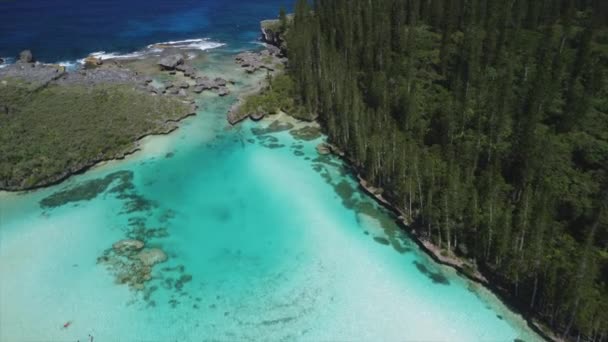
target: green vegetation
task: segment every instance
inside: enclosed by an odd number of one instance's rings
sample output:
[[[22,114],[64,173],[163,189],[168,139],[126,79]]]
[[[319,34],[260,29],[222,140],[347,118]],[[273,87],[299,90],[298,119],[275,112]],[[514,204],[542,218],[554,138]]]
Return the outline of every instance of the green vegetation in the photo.
[[[139,91],[128,85],[66,86],[51,85],[37,90],[32,90],[29,85],[16,80],[11,79],[0,82],[0,189],[20,190],[41,186],[60,180],[71,173],[79,171],[101,160],[120,157],[134,147],[134,142],[141,137],[150,133],[167,131],[176,125],[172,121],[178,120],[191,111],[189,106],[175,99],[159,96],[154,97]]]
[[[295,82],[296,103],[317,114],[332,143],[345,150],[366,179],[387,191],[383,194],[404,212],[422,239],[428,239],[448,253],[474,260],[480,270],[508,293],[514,304],[535,316],[563,337],[603,341],[608,337],[608,1],[554,0],[316,0],[312,9],[306,0],[297,1],[295,18],[287,36],[290,64],[288,72]]]
[[[308,121],[315,119],[303,107],[299,106],[294,102],[295,94],[294,82],[290,76],[285,74],[279,74],[273,77],[269,74],[267,80],[268,86],[256,94],[246,97],[243,104],[239,109],[239,115],[247,115],[251,113],[262,113],[271,115],[279,113],[281,111],[288,113],[297,118]]]

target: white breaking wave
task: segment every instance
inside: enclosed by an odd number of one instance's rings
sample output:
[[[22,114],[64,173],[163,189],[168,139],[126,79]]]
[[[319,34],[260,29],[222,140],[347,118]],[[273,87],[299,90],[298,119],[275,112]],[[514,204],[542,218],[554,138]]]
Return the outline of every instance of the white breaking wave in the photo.
[[[13,63],[13,58],[5,57],[0,57],[0,59],[3,59],[4,61],[1,65],[0,63],[0,68],[3,68]]]
[[[101,58],[102,60],[111,59],[133,59],[141,57],[147,54],[152,51],[139,51],[131,53],[121,54],[113,52],[98,51],[90,54],[86,57],[90,57]],[[86,58],[78,59],[78,63],[83,64]]]
[[[190,49],[197,49],[203,51],[220,47],[225,45],[224,43],[214,42],[207,38],[201,39],[190,39],[175,41],[162,42],[149,45],[148,46],[149,49],[167,48]]]
[[[74,70],[78,69],[80,63],[78,62],[80,61],[61,61],[56,63],[57,64],[64,67],[68,70]]]
[[[225,45],[224,43],[214,42],[207,38],[200,39],[189,39],[185,40],[161,42],[148,45],[145,49],[131,53],[121,54],[113,52],[100,51],[91,53],[88,57],[102,58],[102,60],[113,59],[135,59],[150,55],[159,54],[166,48],[171,48],[187,50],[199,50],[203,51],[220,47]],[[84,64],[86,58],[78,59],[77,64]],[[195,56],[189,54],[188,58],[194,58]]]
[[[102,60],[115,59],[135,59],[150,55],[159,54],[164,50],[162,49],[170,48],[186,50],[199,50],[203,51],[225,46],[226,44],[212,41],[208,38],[202,38],[200,39],[190,39],[175,41],[160,42],[148,45],[145,49],[129,53],[123,53],[100,51],[90,53],[87,57],[101,58]],[[84,64],[86,57],[73,61],[60,61],[52,64],[64,66],[67,70],[73,70],[77,69]],[[5,58],[1,57],[4,61],[4,63],[0,64],[0,68],[6,67],[14,62],[14,58]],[[192,59],[196,57],[196,54],[187,54],[188,59]]]

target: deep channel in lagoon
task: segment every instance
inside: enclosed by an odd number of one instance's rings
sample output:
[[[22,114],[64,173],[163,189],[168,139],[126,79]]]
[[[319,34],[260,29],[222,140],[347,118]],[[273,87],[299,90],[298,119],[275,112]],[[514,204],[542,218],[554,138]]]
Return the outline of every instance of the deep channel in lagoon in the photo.
[[[391,215],[358,189],[356,181],[337,157],[319,156],[315,148],[324,138],[313,124],[298,123],[283,116],[274,116],[259,123],[247,122],[230,129],[224,116],[238,93],[253,88],[265,75],[246,75],[232,60],[231,51],[221,49],[208,52],[199,65],[205,74],[236,80],[232,95],[222,99],[209,93],[199,97],[200,108],[196,116],[184,120],[178,130],[169,135],[144,138],[141,151],[124,160],[105,163],[56,186],[22,194],[1,193],[0,235],[0,341],[63,340],[158,340],[309,340],[390,341],[402,340],[496,341],[540,341],[521,317],[511,312],[489,291],[457,275],[454,270],[434,263],[397,227]],[[112,259],[114,242],[133,237],[165,252],[168,261],[154,265],[146,272]],[[139,272],[142,285],[134,286],[124,283],[124,274]]]

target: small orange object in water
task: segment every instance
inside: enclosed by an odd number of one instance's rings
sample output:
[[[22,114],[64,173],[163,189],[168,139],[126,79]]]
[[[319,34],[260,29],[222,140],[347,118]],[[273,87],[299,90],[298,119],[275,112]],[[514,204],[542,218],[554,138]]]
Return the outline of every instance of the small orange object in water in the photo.
[[[72,323],[72,321],[67,321],[69,322],[66,322],[63,326],[64,329],[67,329]]]

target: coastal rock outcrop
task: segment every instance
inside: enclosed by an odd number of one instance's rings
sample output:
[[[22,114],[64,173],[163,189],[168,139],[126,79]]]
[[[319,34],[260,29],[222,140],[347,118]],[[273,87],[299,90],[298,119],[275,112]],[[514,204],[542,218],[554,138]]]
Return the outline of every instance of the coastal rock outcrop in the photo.
[[[228,113],[227,118],[228,122],[232,125],[234,125],[247,118],[249,114],[246,114],[240,113],[239,109],[239,105],[238,103],[234,105],[233,106]]]
[[[316,146],[316,148],[317,152],[321,155],[327,155],[331,153],[331,149],[329,145],[325,143],[321,143]]]
[[[158,63],[162,70],[175,70],[178,65],[183,64],[184,60],[184,56],[181,54],[174,54],[161,58]]]
[[[34,62],[34,60],[32,52],[29,50],[23,50],[19,55],[19,62],[26,63],[30,63]]]
[[[285,61],[269,50],[268,49],[260,52],[244,52],[239,54],[235,57],[235,61],[248,73],[253,73],[258,70],[265,69],[270,71],[274,71],[277,67],[275,67]]]
[[[190,65],[187,64],[186,65],[184,61],[183,63],[176,66],[174,70],[179,71],[183,73],[185,77],[190,77],[188,78],[194,79],[196,78],[197,70],[197,69]]]
[[[44,87],[50,83],[64,77],[66,73],[64,67],[58,65],[46,64],[24,63],[19,62],[14,64],[10,64],[0,69],[0,79],[10,80],[11,79],[18,79],[30,83],[33,91]]]
[[[103,64],[101,57],[89,56],[85,58],[84,63],[84,68],[87,69],[91,69],[99,66]]]
[[[230,94],[230,90],[227,87],[223,86],[218,89],[218,95],[222,97],[226,96]]]
[[[228,81],[220,77],[216,78],[212,80],[206,76],[201,77],[197,77],[195,81],[195,85],[193,91],[196,93],[200,93],[206,90],[212,90],[216,91],[219,96],[225,96],[230,94],[230,91],[227,86]]]
[[[255,112],[250,114],[249,116],[251,120],[256,121],[258,121],[264,118],[265,114],[262,110],[259,110]]]
[[[270,19],[268,20],[264,20],[260,23],[262,35],[262,40],[267,43],[279,46],[281,42],[280,31],[279,29],[281,24],[279,19]]]
[[[287,46],[286,45],[285,35],[287,34],[288,29],[294,18],[294,14],[290,14],[285,17],[286,22],[286,26],[284,27],[280,19],[276,19],[264,20],[260,22],[260,27],[262,34],[261,40],[266,43],[275,46],[279,50],[279,54],[282,51],[286,51]]]

